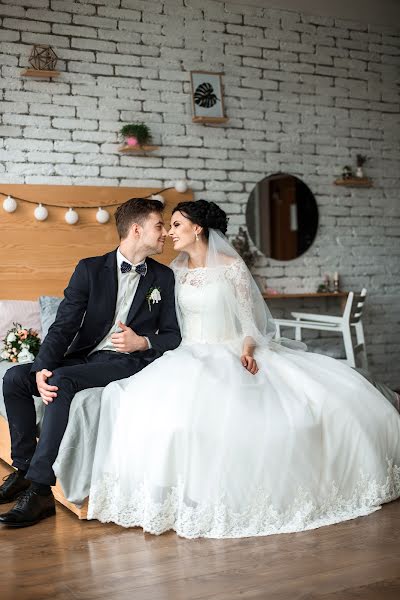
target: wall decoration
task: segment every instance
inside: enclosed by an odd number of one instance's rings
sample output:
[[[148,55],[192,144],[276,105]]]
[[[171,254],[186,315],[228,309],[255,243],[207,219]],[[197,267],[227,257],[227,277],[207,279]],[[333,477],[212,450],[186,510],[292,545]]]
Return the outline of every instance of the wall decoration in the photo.
[[[42,44],[34,44],[29,57],[29,63],[32,68],[29,68],[22,72],[22,76],[41,77],[51,78],[58,76],[60,72],[55,70],[58,59],[57,55],[50,45]]]
[[[43,221],[47,219],[48,215],[48,211],[46,207],[41,204],[40,204],[35,208],[34,213],[35,219],[39,221]]]
[[[133,123],[129,124],[123,125],[119,131],[119,135],[124,145],[119,148],[119,152],[128,152],[153,151],[158,149],[158,146],[150,145],[152,141],[152,135],[149,127],[144,123]]]
[[[9,195],[4,199],[3,204],[3,208],[6,212],[10,213],[14,212],[17,208],[17,204],[16,200]]]
[[[251,250],[250,243],[247,231],[243,228],[239,227],[238,235],[231,240],[232,245],[244,261],[247,266],[250,270],[254,265],[256,261],[258,254],[256,250]]]
[[[373,181],[369,178],[364,176],[363,166],[367,160],[367,157],[361,154],[356,154],[356,171],[354,174],[352,167],[347,165],[343,167],[342,171],[342,175],[341,179],[334,180],[335,185],[339,185],[351,187],[373,187]]]
[[[33,211],[34,218],[38,221],[45,221],[49,216],[49,212],[47,207],[55,207],[59,208],[59,204],[46,201],[42,203],[32,199],[17,197],[13,197],[5,192],[0,191],[0,197],[4,197],[3,204],[3,208],[6,213],[14,213],[18,208],[18,202],[29,203],[36,205]],[[173,189],[179,193],[185,193],[188,189],[188,183],[185,179],[170,181],[166,187],[143,197],[158,200],[165,205],[165,200],[161,193]],[[110,213],[106,209],[120,204],[120,201],[116,201],[109,204],[98,206],[95,216],[97,222],[103,225],[109,222],[110,218]],[[79,222],[79,213],[70,206],[64,216],[65,221],[71,226]],[[96,207],[85,204],[74,203],[75,208],[94,210]]]
[[[193,192],[189,189],[184,193],[177,192],[173,181],[165,180],[158,182],[158,187],[115,186],[101,185],[96,186],[37,184],[9,184],[5,182],[0,184],[0,299],[10,299],[10,289],[14,300],[36,300],[40,295],[61,296],[78,261],[84,257],[102,255],[119,245],[119,238],[115,222],[115,213],[119,206],[130,198],[149,198],[153,195],[163,195],[165,209],[164,220],[169,223],[172,208],[180,202],[193,200]],[[162,255],[155,258],[167,265],[177,256],[170,238],[166,242]],[[38,222],[33,213],[40,204],[48,210],[48,218]],[[71,225],[65,221],[65,215],[71,207],[79,216],[79,221]],[[8,212],[2,206],[5,199],[7,208],[16,206],[16,211]],[[0,456],[3,438],[0,426]],[[170,189],[161,191],[161,186]]]
[[[368,158],[366,156],[361,154],[357,154],[356,157],[356,166],[357,164],[356,173],[356,177],[360,178],[364,178],[363,166]]]
[[[106,210],[100,207],[99,207],[96,214],[96,219],[100,224],[104,224],[108,222],[110,218],[110,213]]]
[[[352,168],[349,166],[347,165],[343,167],[342,171],[342,175],[343,179],[351,179],[353,176]]]
[[[35,44],[32,49],[29,59],[29,62],[34,69],[41,70],[55,70],[58,58],[51,46],[42,44]]]
[[[192,121],[200,123],[222,123],[229,120],[225,115],[223,96],[222,80],[221,73],[214,73],[202,71],[191,71],[190,75],[191,77],[192,103],[193,114]]]
[[[65,214],[65,220],[68,224],[72,225],[76,224],[79,220],[79,215],[73,208],[69,208],[67,212]]]

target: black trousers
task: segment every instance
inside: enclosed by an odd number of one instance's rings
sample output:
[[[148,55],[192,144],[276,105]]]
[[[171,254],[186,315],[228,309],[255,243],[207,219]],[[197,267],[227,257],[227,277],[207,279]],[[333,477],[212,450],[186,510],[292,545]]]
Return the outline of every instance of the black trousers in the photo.
[[[25,364],[12,367],[6,373],[3,380],[3,392],[11,438],[11,454],[14,466],[27,471],[27,479],[41,484],[54,485],[56,480],[52,467],[57,455],[68,421],[71,401],[76,393],[84,389],[95,387],[102,387],[113,381],[126,378],[141,370],[147,363],[139,357],[134,357],[115,352],[99,351],[87,357],[64,359],[62,365],[54,370],[52,377],[48,379],[48,384],[58,386],[57,397],[45,407],[44,415],[39,442],[36,441],[36,414],[33,396],[39,396],[35,374],[30,374],[31,364]]]

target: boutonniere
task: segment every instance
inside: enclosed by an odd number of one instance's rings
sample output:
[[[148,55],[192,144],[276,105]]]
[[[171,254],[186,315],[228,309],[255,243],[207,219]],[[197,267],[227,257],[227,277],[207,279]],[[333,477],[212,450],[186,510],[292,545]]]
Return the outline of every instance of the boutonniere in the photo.
[[[161,291],[159,287],[153,287],[151,288],[150,288],[146,296],[146,299],[148,303],[149,311],[151,311],[152,304],[156,304],[161,301]]]

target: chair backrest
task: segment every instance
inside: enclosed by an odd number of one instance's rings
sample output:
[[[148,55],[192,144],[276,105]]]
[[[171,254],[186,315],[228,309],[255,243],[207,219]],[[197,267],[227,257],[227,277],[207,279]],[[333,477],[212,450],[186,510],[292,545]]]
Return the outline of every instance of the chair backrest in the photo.
[[[349,322],[353,303],[354,292],[349,292],[346,303],[344,311],[342,317],[344,322]]]
[[[356,324],[361,320],[367,294],[366,288],[363,288],[360,294],[354,294],[353,300],[350,317],[350,324]]]
[[[349,292],[343,314],[343,320],[347,321],[351,324],[354,324],[360,321],[362,314],[367,292],[366,288],[363,288],[360,294]]]

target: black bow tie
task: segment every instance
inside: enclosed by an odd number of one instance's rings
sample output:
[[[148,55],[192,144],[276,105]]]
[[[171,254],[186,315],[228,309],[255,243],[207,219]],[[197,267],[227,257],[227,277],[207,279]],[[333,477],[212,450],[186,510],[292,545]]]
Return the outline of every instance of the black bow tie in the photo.
[[[147,265],[146,263],[142,263],[138,265],[133,269],[140,275],[145,276],[147,272]],[[123,261],[120,267],[121,273],[127,273],[132,271],[133,265],[130,264],[125,261]]]

